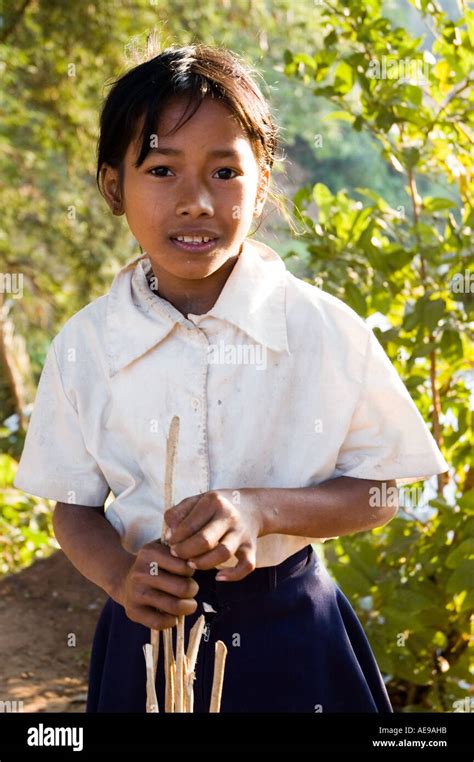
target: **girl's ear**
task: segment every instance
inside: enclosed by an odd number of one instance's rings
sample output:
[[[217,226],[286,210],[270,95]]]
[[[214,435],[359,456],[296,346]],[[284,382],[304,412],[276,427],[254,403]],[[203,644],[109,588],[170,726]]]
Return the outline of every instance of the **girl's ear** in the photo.
[[[115,216],[121,216],[124,212],[124,210],[121,195],[119,170],[105,163],[104,163],[100,170],[100,185],[102,189],[104,198],[112,212]]]
[[[260,177],[259,184],[256,197],[255,205],[255,209],[253,217],[258,218],[261,214],[263,207],[265,203],[268,192],[270,179],[270,168],[266,165],[260,172]]]

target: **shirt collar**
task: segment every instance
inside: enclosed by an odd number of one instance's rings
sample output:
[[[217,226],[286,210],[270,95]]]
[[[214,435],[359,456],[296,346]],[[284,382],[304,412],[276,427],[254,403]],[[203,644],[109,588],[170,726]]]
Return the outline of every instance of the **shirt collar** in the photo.
[[[288,345],[285,302],[286,268],[283,261],[275,251],[263,243],[249,239],[245,239],[239,256],[215,304],[207,313],[200,315],[190,314],[188,320],[169,302],[156,294],[150,288],[147,277],[152,271],[151,263],[147,254],[142,254],[123,267],[115,276],[108,295],[106,324],[109,375],[112,376],[158,344],[179,324],[189,326],[191,321],[196,326],[209,315],[228,322],[242,330],[255,341],[275,351],[289,351]]]

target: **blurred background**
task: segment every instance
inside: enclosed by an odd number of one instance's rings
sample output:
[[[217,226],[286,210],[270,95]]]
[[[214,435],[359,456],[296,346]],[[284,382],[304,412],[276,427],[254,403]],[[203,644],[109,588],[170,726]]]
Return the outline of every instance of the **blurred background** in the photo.
[[[21,701],[27,711],[83,711],[91,637],[104,595],[74,571],[52,538],[51,502],[26,495],[12,485],[47,348],[68,317],[108,290],[115,271],[140,252],[123,219],[112,217],[94,183],[99,111],[109,84],[129,68],[169,46],[201,42],[232,48],[254,66],[280,126],[284,158],[274,169],[273,186],[286,200],[286,216],[268,202],[261,226],[251,235],[275,248],[292,272],[344,300],[369,322],[401,376],[451,467],[449,474],[401,489],[398,517],[383,528],[333,541],[318,549],[359,615],[376,655],[396,712],[473,712],[471,631],[474,602],[474,479],[472,430],[474,270],[473,266],[474,6],[462,0],[346,0],[300,0],[223,0],[192,5],[180,0],[93,0],[72,5],[58,0],[10,0],[0,12],[1,125],[0,130],[0,651],[0,701]]]

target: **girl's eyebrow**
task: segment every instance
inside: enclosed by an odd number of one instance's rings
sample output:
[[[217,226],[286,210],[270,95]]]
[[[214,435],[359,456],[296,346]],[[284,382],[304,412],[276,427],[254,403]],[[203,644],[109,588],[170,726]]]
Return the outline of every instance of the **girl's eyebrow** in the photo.
[[[215,149],[208,152],[208,156],[212,157],[227,158],[240,158],[240,154],[236,150],[228,148],[224,148],[220,149]],[[178,149],[162,147],[152,147],[148,153],[148,155],[152,154],[175,155],[183,155],[184,152]]]

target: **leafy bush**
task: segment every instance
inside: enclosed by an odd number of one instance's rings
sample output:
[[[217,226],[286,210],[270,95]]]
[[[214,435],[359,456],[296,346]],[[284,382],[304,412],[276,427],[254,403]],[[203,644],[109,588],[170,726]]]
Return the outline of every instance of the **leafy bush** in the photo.
[[[2,503],[0,515],[0,575],[17,571],[29,565],[35,560],[49,555],[58,545],[53,537],[52,524],[52,512],[49,502],[25,494],[13,488],[13,481],[17,466],[17,462],[9,454],[0,454],[0,473],[1,497]]]
[[[336,109],[329,117],[347,121],[355,132],[367,131],[380,145],[381,155],[404,178],[405,190],[395,207],[371,187],[360,187],[357,200],[342,189],[334,195],[324,183],[300,189],[294,200],[299,210],[311,280],[342,299],[375,326],[375,332],[396,367],[452,469],[440,476],[418,493],[411,489],[392,523],[369,533],[340,538],[325,549],[332,573],[357,608],[385,675],[395,708],[405,711],[469,711],[468,682],[469,625],[474,607],[474,487],[472,415],[469,404],[473,362],[472,322],[474,275],[472,271],[473,185],[473,117],[474,12],[470,10],[454,22],[433,3],[421,0],[414,3],[433,32],[432,50],[382,16],[381,0],[349,0],[343,3],[322,3],[319,9],[325,44],[313,55],[285,52],[285,74],[304,83],[316,96],[330,101]],[[445,190],[434,198],[421,190],[429,180]]]

